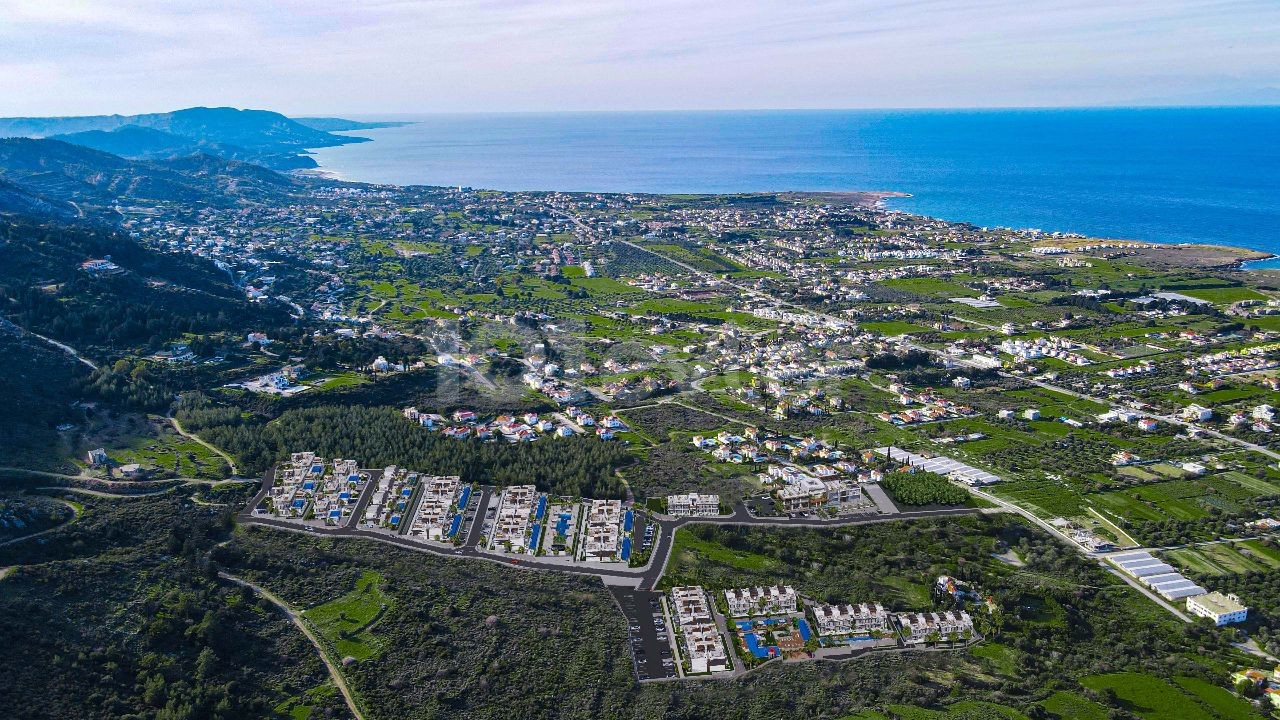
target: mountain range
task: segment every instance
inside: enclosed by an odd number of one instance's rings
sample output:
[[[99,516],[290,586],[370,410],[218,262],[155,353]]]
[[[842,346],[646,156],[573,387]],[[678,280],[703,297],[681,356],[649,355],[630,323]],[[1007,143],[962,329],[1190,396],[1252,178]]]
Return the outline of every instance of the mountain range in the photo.
[[[335,118],[306,118],[295,120],[276,112],[222,107],[195,107],[171,112],[133,115],[109,115],[66,117],[28,117],[0,118],[0,137],[52,138],[137,160],[163,160],[199,153],[252,163],[279,170],[314,168],[317,164],[306,153],[309,148],[326,147],[368,141],[362,137],[334,134],[330,131],[347,131],[391,126],[400,123],[368,123]]]

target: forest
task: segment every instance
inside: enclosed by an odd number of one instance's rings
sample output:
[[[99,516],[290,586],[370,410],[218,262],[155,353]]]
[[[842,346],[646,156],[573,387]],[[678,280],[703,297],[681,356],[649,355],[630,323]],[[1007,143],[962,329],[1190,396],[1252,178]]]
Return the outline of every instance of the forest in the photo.
[[[0,299],[6,303],[6,314],[18,325],[62,340],[85,351],[101,348],[105,354],[136,349],[155,350],[188,334],[251,328],[266,331],[293,324],[282,306],[249,304],[223,271],[203,259],[151,251],[117,230],[85,223],[65,223],[8,217],[0,225]],[[94,275],[79,269],[84,260],[106,257],[121,268],[118,272]]]
[[[91,373],[88,368],[67,355],[34,338],[20,336],[0,326],[0,395],[3,399],[4,412],[0,412],[0,465],[41,469],[53,469],[62,467],[68,441],[57,429],[62,423],[76,423],[83,419],[83,413],[71,406],[76,399],[75,388]]]
[[[296,451],[313,451],[324,457],[354,458],[364,467],[384,467],[392,464],[432,474],[460,475],[464,481],[503,486],[528,483],[555,494],[601,498],[624,498],[626,493],[624,483],[614,472],[632,460],[625,445],[583,436],[565,438],[545,437],[529,443],[485,442],[473,439],[456,441],[407,421],[395,408],[328,405],[289,410],[267,423],[257,418],[247,419],[205,401],[192,400],[179,406],[178,418],[205,439],[235,456],[246,472],[259,473]]]
[[[137,499],[105,500],[79,495],[73,498],[85,506],[84,516],[48,538],[0,547],[0,566],[19,566],[3,580],[5,592],[1,593],[0,658],[0,700],[8,718],[75,718],[180,720],[287,717],[281,708],[297,705],[303,696],[317,717],[349,718],[313,649],[276,607],[235,586],[219,581],[206,556],[213,545],[229,536],[229,515],[193,504],[179,493]]]

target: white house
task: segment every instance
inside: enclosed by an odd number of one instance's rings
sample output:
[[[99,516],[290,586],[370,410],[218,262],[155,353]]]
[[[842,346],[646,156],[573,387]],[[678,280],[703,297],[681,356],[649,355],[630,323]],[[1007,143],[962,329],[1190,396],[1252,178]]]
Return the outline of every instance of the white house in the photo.
[[[1209,420],[1213,417],[1213,413],[1212,409],[1197,404],[1193,404],[1183,408],[1182,415],[1185,420],[1194,421],[1205,421]]]

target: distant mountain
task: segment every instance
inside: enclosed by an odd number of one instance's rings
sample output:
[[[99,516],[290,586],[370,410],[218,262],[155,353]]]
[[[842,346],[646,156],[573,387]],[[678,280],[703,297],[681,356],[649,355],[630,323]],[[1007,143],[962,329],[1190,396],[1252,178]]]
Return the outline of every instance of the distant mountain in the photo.
[[[333,134],[323,128],[347,130],[387,126],[330,118],[312,118],[321,128],[293,120],[277,112],[220,107],[216,108],[196,107],[165,113],[68,117],[32,117],[0,118],[0,137],[56,138],[135,159],[156,159],[203,152],[283,170],[316,167],[315,161],[305,154],[307,149],[365,142],[367,138]]]
[[[129,125],[157,130],[198,141],[228,144],[252,149],[271,148],[290,148],[298,150],[315,147],[324,147],[366,141],[366,139],[332,135],[325,131],[314,129],[275,112],[260,110],[244,110],[227,107],[212,108],[197,107],[170,112],[127,116],[121,115],[40,118],[36,117],[0,118],[0,137],[45,137],[90,131],[112,131]]]
[[[414,124],[413,122],[401,121],[374,121],[370,122],[349,120],[340,118],[310,117],[299,117],[292,120],[313,129],[326,132],[351,131],[398,127]]]
[[[52,139],[0,138],[0,178],[31,195],[52,203],[65,202],[108,207],[120,202],[135,201],[222,205],[265,200],[298,191],[301,181],[252,164],[201,154],[168,160],[136,161],[101,151]]]
[[[202,153],[253,163],[279,170],[290,170],[316,167],[316,163],[309,156],[263,150],[252,150],[229,144],[191,138],[160,130],[134,125],[127,125],[111,130],[91,130],[73,133],[54,135],[48,138],[99,150],[131,159],[162,160]]]

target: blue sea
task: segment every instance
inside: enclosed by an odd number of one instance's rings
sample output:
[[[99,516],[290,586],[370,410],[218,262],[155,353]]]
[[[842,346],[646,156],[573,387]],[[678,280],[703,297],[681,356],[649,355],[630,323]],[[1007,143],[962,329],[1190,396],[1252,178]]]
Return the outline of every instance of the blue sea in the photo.
[[[1280,108],[1094,109],[962,111],[762,111],[435,115],[362,118],[415,121],[409,126],[356,132],[374,142],[316,150],[321,167],[345,179],[380,183],[449,185],[499,189],[679,193],[709,193],[790,190],[835,191],[872,190],[909,193],[911,197],[889,200],[889,207],[984,226],[1027,227],[1151,241],[1227,244],[1280,254]]]

